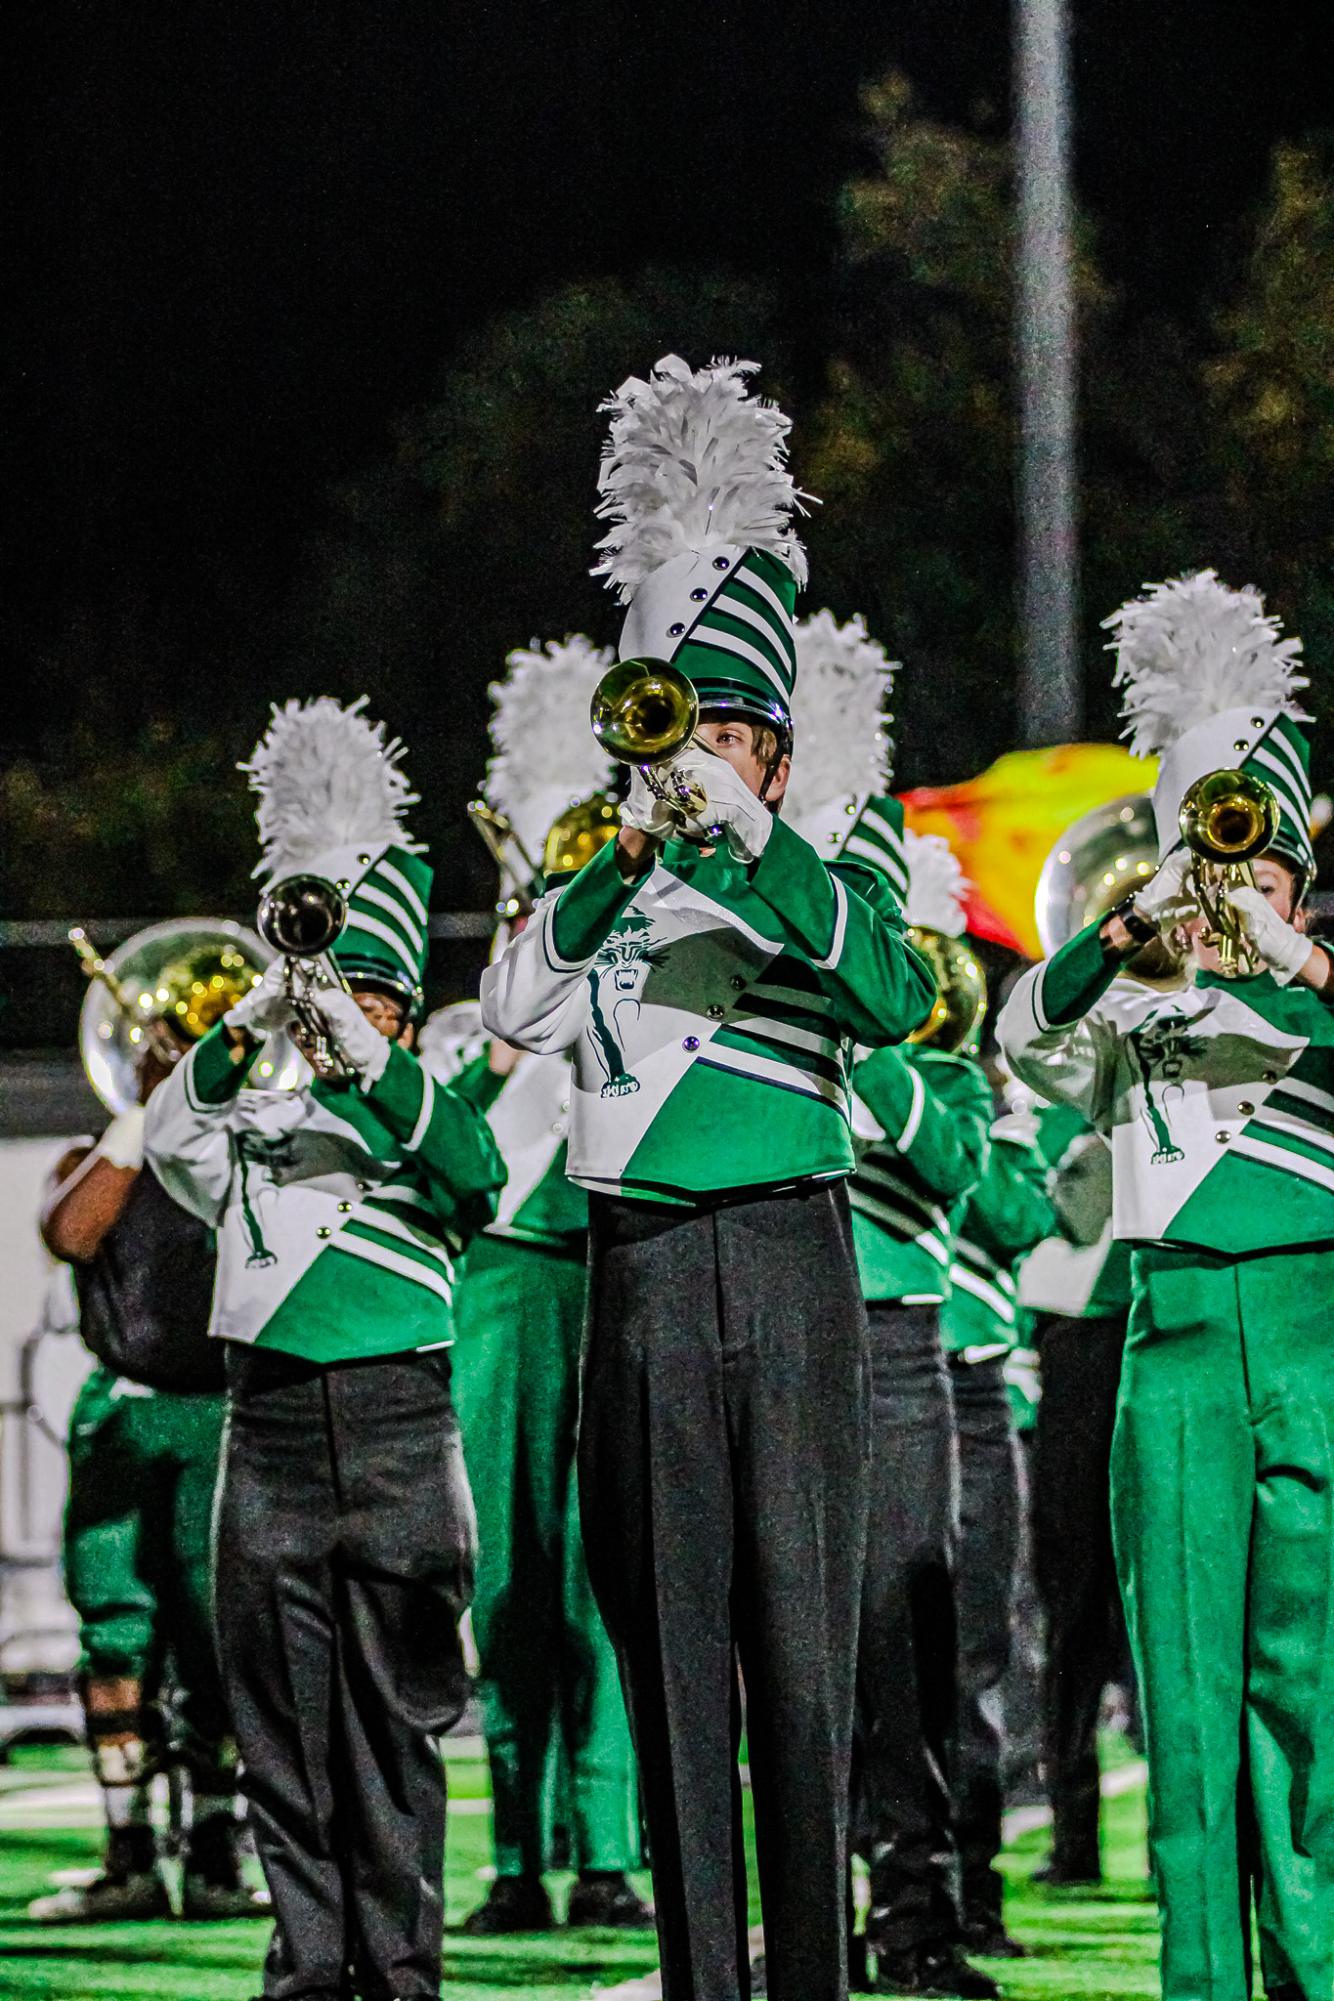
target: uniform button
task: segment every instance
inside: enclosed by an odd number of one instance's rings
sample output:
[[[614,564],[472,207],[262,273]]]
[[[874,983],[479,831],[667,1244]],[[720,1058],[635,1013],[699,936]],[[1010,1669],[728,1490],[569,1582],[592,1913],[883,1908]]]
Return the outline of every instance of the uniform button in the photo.
[[[1231,1136],[1230,1132],[1225,1130],[1220,1130],[1215,1134],[1216,1142],[1221,1145],[1229,1143]]]
[[[565,1122],[559,1119],[552,1123],[551,1130],[553,1134],[560,1136],[564,1134],[565,1130]]]
[[[699,1038],[694,1036],[688,1036],[682,1040],[682,1048],[686,1051],[692,1053],[698,1049],[700,1045]]]
[[[363,1180],[358,1180],[356,1184],[358,1192],[364,1194],[369,1192],[371,1185],[369,1181]]]
[[[1244,1116],[1248,1116],[1254,1113],[1255,1109],[1254,1104],[1248,1101],[1241,1101],[1238,1106],[1238,1113]]]
[[[726,1011],[723,1005],[714,1003],[708,1006],[706,1012],[709,1018],[714,1020],[721,1019],[724,1015]]]
[[[561,1101],[559,1109],[564,1114],[568,1114],[570,1109],[570,1104],[568,1100]]]
[[[1278,1080],[1279,1073],[1272,1069],[1266,1069],[1262,1074],[1262,1081],[1269,1083],[1274,1083]]]
[[[742,991],[746,985],[746,981],[743,975],[732,975],[730,983],[733,989],[737,991]]]
[[[338,1202],[338,1213],[345,1214],[350,1212],[352,1208],[351,1202],[345,1200]]]
[[[332,1233],[330,1226],[319,1226],[316,1233],[318,1238],[322,1239],[326,1239],[330,1237]]]

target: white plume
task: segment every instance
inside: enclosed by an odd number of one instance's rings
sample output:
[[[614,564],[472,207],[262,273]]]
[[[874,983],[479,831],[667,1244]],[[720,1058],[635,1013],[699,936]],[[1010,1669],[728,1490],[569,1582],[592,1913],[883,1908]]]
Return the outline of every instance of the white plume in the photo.
[[[1114,683],[1124,689],[1123,713],[1134,756],[1162,753],[1195,725],[1235,707],[1276,708],[1300,720],[1310,720],[1296,703],[1296,691],[1310,684],[1296,669],[1302,640],[1280,638],[1280,620],[1265,614],[1262,595],[1252,587],[1230,589],[1211,568],[1148,587],[1102,623],[1115,635],[1107,647],[1118,655]]]
[[[418,799],[399,767],[405,748],[398,739],[387,742],[384,723],[371,723],[361,714],[366,696],[345,707],[332,697],[322,696],[303,702],[293,698],[281,707],[274,703],[270,723],[248,761],[240,764],[258,798],[256,812],[262,857],[254,873],[281,876],[308,868],[331,850],[356,844],[375,849],[391,843],[419,853],[422,845],[408,838],[402,816]]]
[[[889,659],[884,648],[869,635],[861,614],[840,625],[830,610],[822,610],[796,624],[797,675],[792,701],[794,744],[792,773],[784,800],[784,818],[796,825],[839,798],[861,794],[884,794],[890,788],[893,750],[886,705],[900,663]]]
[[[759,364],[722,358],[695,372],[676,354],[657,361],[647,380],[630,377],[601,407],[612,417],[599,477],[598,518],[612,524],[597,546],[602,553],[595,567],[627,604],[644,578],[668,560],[715,540],[767,550],[784,562],[801,585],[806,579],[805,549],[790,527],[792,513],[805,511],[786,465],[789,419],[775,405],[749,395],[747,379]]]
[[[537,861],[549,826],[567,806],[611,785],[616,767],[591,733],[589,709],[598,680],[615,661],[614,649],[597,647],[581,633],[510,652],[505,677],[490,686],[494,706],[490,727],[493,750],[483,789],[487,802],[510,821],[531,857]]]
[[[905,849],[909,875],[909,884],[905,908],[905,920],[910,925],[934,930],[951,937],[961,936],[966,928],[964,901],[967,885],[961,863],[944,837],[939,835],[920,835],[905,828]]]

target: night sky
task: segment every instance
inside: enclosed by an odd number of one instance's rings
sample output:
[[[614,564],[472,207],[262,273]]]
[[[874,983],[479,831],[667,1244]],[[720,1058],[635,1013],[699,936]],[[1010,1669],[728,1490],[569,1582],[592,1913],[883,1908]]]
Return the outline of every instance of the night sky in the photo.
[[[790,285],[799,336],[832,248],[831,195],[856,160],[856,88],[894,63],[909,72],[926,110],[1002,130],[1007,116],[1007,9],[995,0],[844,0],[824,5],[450,5],[404,0],[368,5],[62,4],[8,9],[4,33],[22,168],[10,180],[16,275],[4,537],[9,660],[17,666],[10,718],[21,746],[62,706],[40,662],[72,617],[97,619],[133,602],[175,634],[223,630],[258,647],[324,517],[328,490],[381,452],[392,416],[428,394],[466,331],[562,282],[657,261],[725,263]],[[1205,7],[1169,0],[1075,0],[1079,183],[1109,272],[1134,311],[1199,312],[1257,196],[1274,137],[1334,122],[1334,91],[1316,3]]]

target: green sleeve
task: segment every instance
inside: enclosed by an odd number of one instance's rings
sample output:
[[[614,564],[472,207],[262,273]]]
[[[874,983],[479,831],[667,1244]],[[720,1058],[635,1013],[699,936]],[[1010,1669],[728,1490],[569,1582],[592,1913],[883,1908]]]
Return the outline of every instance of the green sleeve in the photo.
[[[788,937],[820,973],[824,987],[838,1007],[843,1031],[873,1049],[900,1042],[925,1021],[935,1000],[935,984],[930,972],[908,943],[901,923],[888,907],[878,908],[849,881],[834,874],[802,837],[778,818],[764,850],[751,872],[752,886],[778,917]]]
[[[505,1085],[506,1077],[495,1072],[490,1066],[488,1049],[467,1064],[449,1080],[452,1089],[484,1115],[496,1103]]]
[[[240,1056],[236,1055],[220,1021],[204,1035],[188,1055],[186,1076],[189,1096],[199,1107],[220,1107],[235,1097],[248,1077],[259,1052],[259,1044],[253,1041]]]
[[[387,1129],[418,1162],[436,1197],[439,1208],[469,1236],[494,1221],[498,1195],[508,1176],[485,1118],[454,1086],[436,1082],[416,1057],[395,1043],[383,1074],[363,1094]]]
[[[966,1058],[941,1055],[910,1055],[897,1048],[879,1049],[856,1065],[853,1077],[854,1089],[884,1130],[889,1141],[932,1195],[948,1206],[967,1194],[985,1172],[993,1105],[990,1089],[980,1068]]]
[[[558,895],[552,915],[552,938],[557,954],[571,966],[591,960],[611,932],[619,916],[645,882],[646,874],[628,882],[621,874],[616,861],[616,843],[609,840]]]
[[[1035,1007],[1048,1028],[1061,1028],[1084,1017],[1103,995],[1122,968],[1122,961],[1107,949],[1100,935],[1100,920],[1086,927],[1058,950],[1042,969],[1040,980],[1040,1000]]]
[[[1059,1233],[1059,1221],[1047,1191],[1047,1164],[1038,1146],[1011,1139],[998,1139],[992,1146],[988,1171],[974,1192],[969,1211],[969,1230],[1000,1262],[1012,1262],[1045,1239]]]

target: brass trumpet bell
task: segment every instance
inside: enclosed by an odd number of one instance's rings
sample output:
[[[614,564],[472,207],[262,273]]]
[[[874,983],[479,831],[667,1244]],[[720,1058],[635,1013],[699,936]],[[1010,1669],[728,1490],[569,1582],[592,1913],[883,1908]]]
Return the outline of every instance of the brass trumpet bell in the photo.
[[[606,792],[599,792],[573,805],[557,818],[547,834],[543,852],[543,874],[548,881],[577,872],[608,842],[615,838],[621,824],[615,800]]]
[[[670,760],[686,748],[696,730],[699,714],[698,696],[692,682],[677,668],[662,659],[628,659],[611,668],[600,680],[592,698],[590,718],[594,735],[613,760],[631,765],[649,766]]]
[[[926,1044],[940,1052],[974,1051],[987,1009],[986,977],[968,942],[922,926],[910,926],[908,940],[930,968],[936,982],[937,996],[930,1016],[908,1039],[914,1044]]]
[[[266,889],[260,900],[256,922],[261,936],[275,953],[289,958],[304,959],[317,958],[330,950],[345,929],[349,911],[345,896],[331,881],[313,874],[298,874],[286,878]]]
[[[1280,825],[1275,793],[1263,781],[1239,768],[1224,768],[1197,779],[1188,790],[1180,808],[1179,823],[1183,839],[1195,855],[1205,862],[1228,866],[1242,865],[1255,859],[1271,845]]]

